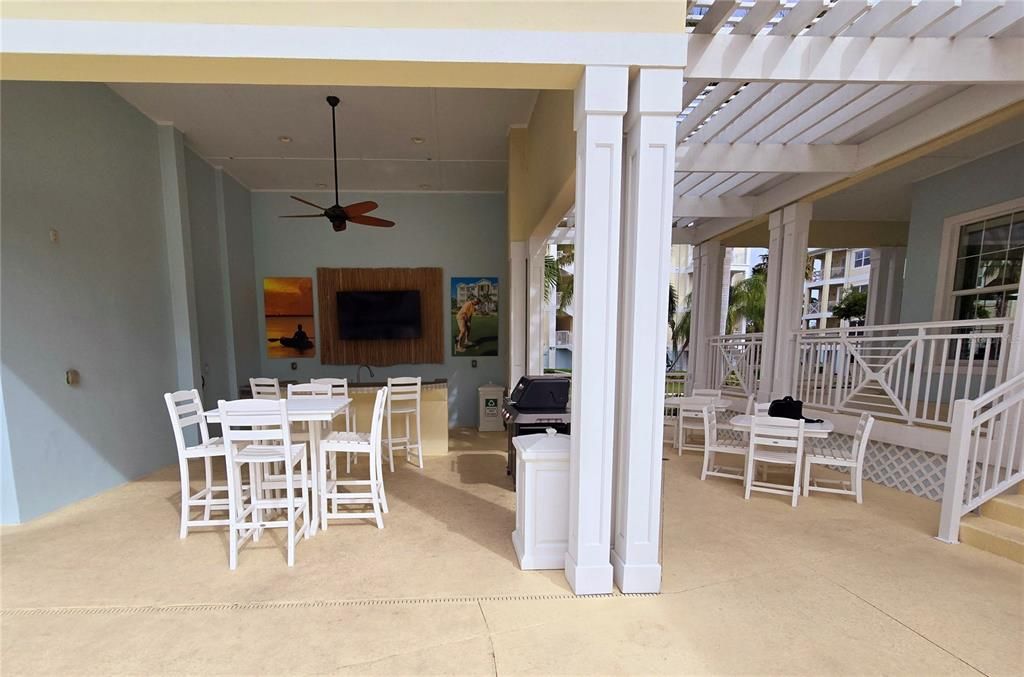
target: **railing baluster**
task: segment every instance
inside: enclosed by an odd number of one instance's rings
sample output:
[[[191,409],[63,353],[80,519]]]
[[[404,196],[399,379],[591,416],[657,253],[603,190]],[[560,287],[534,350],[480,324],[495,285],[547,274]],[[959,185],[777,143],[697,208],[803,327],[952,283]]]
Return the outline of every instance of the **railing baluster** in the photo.
[[[910,415],[912,421],[916,416],[918,408],[918,403],[920,399],[921,374],[921,370],[924,360],[925,336],[926,336],[924,328],[919,328],[914,351],[915,355],[914,368],[914,375],[911,383],[907,409]]]

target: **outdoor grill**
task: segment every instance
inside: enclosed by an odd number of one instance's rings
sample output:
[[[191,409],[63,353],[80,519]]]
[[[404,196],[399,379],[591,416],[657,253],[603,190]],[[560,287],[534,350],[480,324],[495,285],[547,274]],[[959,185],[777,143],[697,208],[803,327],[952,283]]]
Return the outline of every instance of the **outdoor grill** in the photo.
[[[569,392],[570,380],[567,376],[546,375],[544,376],[523,376],[505,401],[503,408],[503,416],[507,431],[507,453],[508,457],[506,473],[512,477],[514,488],[516,480],[516,457],[513,438],[518,436],[544,432],[548,428],[554,428],[558,433],[570,434]]]

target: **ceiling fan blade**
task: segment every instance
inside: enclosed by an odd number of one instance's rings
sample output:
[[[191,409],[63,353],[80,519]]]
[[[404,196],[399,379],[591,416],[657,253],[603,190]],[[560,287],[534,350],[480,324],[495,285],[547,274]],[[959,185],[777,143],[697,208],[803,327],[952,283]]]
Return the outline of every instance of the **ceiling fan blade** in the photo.
[[[291,198],[295,200],[318,209],[322,211],[326,211],[326,208],[322,207],[302,198],[298,197],[294,195],[290,195]]]
[[[302,214],[300,215],[280,215],[279,218],[323,218],[323,214]]]
[[[346,213],[349,217],[357,216],[365,214],[379,207],[378,203],[371,201],[364,201],[345,206],[344,209]]]
[[[378,227],[392,227],[396,224],[392,221],[366,215],[362,215],[349,218],[350,222],[359,224]]]

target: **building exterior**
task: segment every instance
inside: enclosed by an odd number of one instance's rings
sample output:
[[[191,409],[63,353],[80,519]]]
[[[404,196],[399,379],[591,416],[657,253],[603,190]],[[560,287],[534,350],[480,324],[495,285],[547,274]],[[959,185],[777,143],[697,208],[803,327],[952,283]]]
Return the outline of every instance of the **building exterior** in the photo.
[[[805,304],[803,318],[803,326],[808,329],[839,327],[844,322],[832,317],[832,309],[847,292],[852,290],[868,293],[870,279],[871,249],[817,249],[808,252],[810,279],[805,280]]]

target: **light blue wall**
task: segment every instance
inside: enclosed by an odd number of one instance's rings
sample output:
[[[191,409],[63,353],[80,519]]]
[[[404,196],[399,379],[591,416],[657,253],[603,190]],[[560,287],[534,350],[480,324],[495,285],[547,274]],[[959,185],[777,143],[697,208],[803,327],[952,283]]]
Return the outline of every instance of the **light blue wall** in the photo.
[[[0,383],[0,524],[14,524],[20,521],[20,513],[17,498],[17,494],[11,457],[5,406],[4,408],[2,383]]]
[[[445,364],[405,365],[375,369],[377,377],[407,375],[449,379],[450,425],[473,426],[477,421],[477,387],[487,382],[504,383],[508,358],[507,319],[507,235],[505,195],[501,194],[343,193],[342,204],[375,199],[382,207],[374,214],[397,222],[396,228],[382,229],[353,225],[341,233],[334,233],[327,221],[279,219],[279,215],[301,213],[307,209],[284,193],[255,191],[252,195],[256,277],[261,289],[264,276],[306,276],[316,278],[317,267],[442,267],[444,276],[443,310],[449,308],[448,289],[451,276],[498,276],[502,315],[499,357],[476,357],[479,367],[471,369],[471,358],[451,356],[451,336],[445,336]],[[306,380],[319,376],[356,377],[356,366],[321,366],[319,357],[300,359],[269,359],[261,347],[261,376]],[[318,204],[331,204],[333,193],[303,193],[299,195]],[[257,295],[261,337],[263,333],[262,291]],[[298,364],[296,372],[289,369],[292,360]]]
[[[1020,144],[914,184],[912,195],[912,209],[908,240],[906,269],[900,321],[904,323],[933,321],[933,306],[937,290],[944,219],[960,214],[1024,196],[1024,144]]]
[[[257,318],[257,286],[255,272],[250,192],[225,173],[223,177],[223,186],[228,265],[234,347],[235,367],[239,384],[247,384],[250,376],[260,371],[261,330]]]
[[[223,292],[222,252],[216,190],[217,177],[213,167],[187,147],[184,154],[187,183],[193,274],[199,342],[200,366],[204,385],[200,388],[204,402],[215,402],[220,399],[235,399],[229,386],[229,361],[226,316],[228,312]]]
[[[161,393],[173,388],[177,378],[171,321],[159,158],[155,125],[102,84],[0,83],[2,106],[2,268],[2,387],[10,449],[10,471],[3,467],[5,497],[11,475],[17,484],[18,517],[23,521],[174,462],[175,456]],[[64,383],[64,372],[71,367],[81,371],[81,385],[71,388]],[[59,244],[51,243],[47,232],[52,228],[59,230]]]

